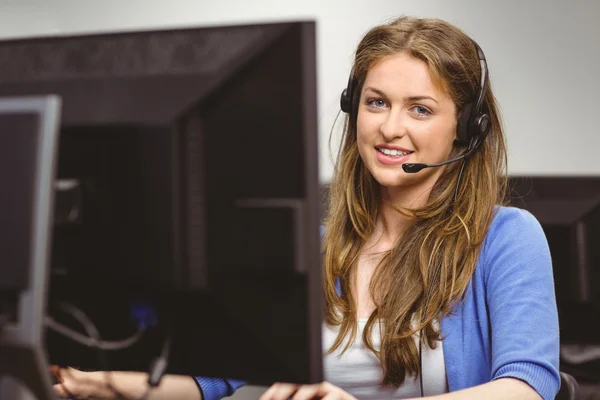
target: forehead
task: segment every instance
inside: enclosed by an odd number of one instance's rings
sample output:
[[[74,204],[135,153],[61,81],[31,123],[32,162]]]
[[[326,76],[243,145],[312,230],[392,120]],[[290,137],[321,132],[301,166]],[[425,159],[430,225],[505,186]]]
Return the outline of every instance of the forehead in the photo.
[[[442,83],[434,79],[426,62],[415,57],[407,53],[399,53],[392,55],[386,56],[372,65],[369,69],[366,76],[364,87],[374,86],[389,94],[396,92],[403,92],[400,94],[408,96],[427,95],[438,98],[448,97],[447,93]]]

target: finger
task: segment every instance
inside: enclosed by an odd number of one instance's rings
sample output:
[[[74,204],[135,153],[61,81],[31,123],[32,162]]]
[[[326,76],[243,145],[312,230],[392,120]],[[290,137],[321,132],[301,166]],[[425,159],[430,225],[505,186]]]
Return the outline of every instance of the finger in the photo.
[[[286,400],[290,398],[297,390],[299,386],[295,384],[289,384],[285,383],[287,384],[281,384],[278,388],[274,395],[273,400]]]
[[[304,385],[299,388],[293,396],[292,400],[310,400],[318,398],[318,393],[320,384],[314,384],[312,385]]]
[[[298,387],[296,384],[279,383],[274,385],[269,389],[268,393],[265,393],[261,399],[262,400],[286,400],[294,394]]]
[[[96,389],[100,384],[99,382],[95,382],[83,372],[70,368],[61,368],[58,374],[62,383],[60,383],[53,385],[53,389],[60,397],[71,398],[79,398],[83,397],[88,398],[87,393]]]
[[[55,394],[60,398],[67,398],[71,397],[71,395],[64,386],[65,385],[59,384],[57,384],[52,387]]]
[[[328,393],[322,392],[317,394],[321,400],[356,400],[356,398],[348,393],[339,388],[335,387],[334,386],[334,390],[330,390]]]
[[[356,398],[338,387],[328,382],[323,382],[319,387],[319,389],[316,395],[322,400],[356,400]]]
[[[276,391],[279,384],[280,383],[275,383],[269,387],[260,397],[259,400],[269,400],[275,391]]]
[[[60,367],[55,365],[53,365],[48,367],[49,371],[50,374],[56,384],[63,383],[63,380]]]

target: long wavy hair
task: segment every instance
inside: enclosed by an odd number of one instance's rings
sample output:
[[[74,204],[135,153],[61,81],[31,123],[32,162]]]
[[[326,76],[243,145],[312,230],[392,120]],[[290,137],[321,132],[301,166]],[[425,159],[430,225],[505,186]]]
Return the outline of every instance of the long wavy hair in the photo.
[[[477,150],[466,161],[455,201],[454,193],[459,180],[460,162],[445,166],[430,194],[426,205],[417,209],[397,208],[398,212],[411,217],[414,222],[389,251],[385,252],[371,279],[369,290],[376,307],[367,322],[361,338],[366,346],[379,357],[383,370],[383,385],[402,385],[407,374],[416,378],[420,373],[418,349],[412,336],[420,330],[422,343],[434,348],[441,335],[436,321],[451,312],[461,300],[473,274],[483,241],[492,219],[495,206],[506,203],[506,146],[499,114],[492,91],[489,84],[485,94],[484,107],[491,117],[491,130]],[[325,322],[331,326],[339,326],[339,333],[329,353],[341,347],[344,352],[357,336],[357,308],[352,289],[358,258],[365,243],[373,234],[381,200],[380,187],[365,166],[358,152],[356,123],[360,93],[369,69],[382,58],[404,52],[426,63],[433,79],[453,100],[459,113],[466,103],[475,101],[480,85],[480,66],[478,56],[472,40],[458,28],[442,20],[403,17],[372,29],[362,38],[355,55],[353,73],[357,83],[352,101],[353,111],[346,119],[342,140],[331,183],[328,213],[325,220],[324,257]],[[373,326],[381,321],[381,347],[376,350],[371,341]],[[457,156],[466,150],[456,145],[450,156]],[[335,291],[338,279],[341,286],[341,296]]]

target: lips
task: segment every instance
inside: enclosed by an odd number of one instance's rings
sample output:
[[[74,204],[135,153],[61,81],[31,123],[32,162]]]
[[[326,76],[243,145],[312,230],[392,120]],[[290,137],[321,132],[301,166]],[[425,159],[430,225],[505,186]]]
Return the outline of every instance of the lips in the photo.
[[[376,158],[378,162],[384,165],[394,166],[403,164],[407,162],[410,158],[413,152],[409,150],[405,149],[397,148],[390,149],[389,147],[376,147]]]

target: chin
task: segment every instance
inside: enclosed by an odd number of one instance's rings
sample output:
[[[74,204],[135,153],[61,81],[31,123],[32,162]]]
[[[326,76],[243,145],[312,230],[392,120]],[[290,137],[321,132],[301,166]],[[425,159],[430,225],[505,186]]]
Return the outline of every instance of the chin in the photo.
[[[370,171],[375,180],[378,184],[384,187],[399,187],[404,185],[411,180],[405,172],[400,168],[400,170],[394,171]]]

